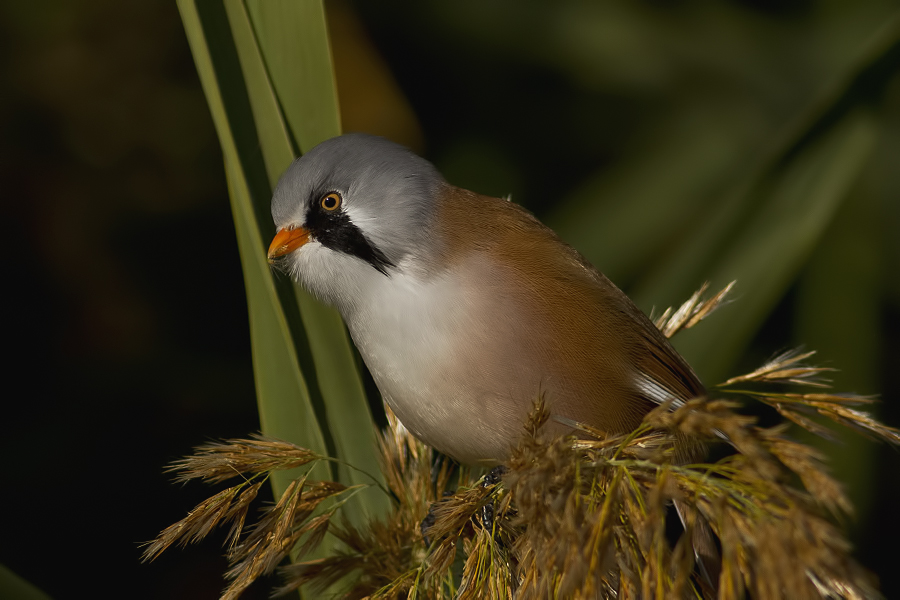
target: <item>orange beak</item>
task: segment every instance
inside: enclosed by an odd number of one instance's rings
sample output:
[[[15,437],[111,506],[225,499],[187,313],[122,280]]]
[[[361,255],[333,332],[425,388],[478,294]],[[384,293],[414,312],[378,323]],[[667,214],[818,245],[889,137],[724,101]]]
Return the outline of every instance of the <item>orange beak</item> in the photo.
[[[310,239],[309,231],[300,226],[295,227],[283,228],[278,230],[269,247],[267,255],[268,261],[270,264],[277,258],[285,255],[297,249],[306,243]]]

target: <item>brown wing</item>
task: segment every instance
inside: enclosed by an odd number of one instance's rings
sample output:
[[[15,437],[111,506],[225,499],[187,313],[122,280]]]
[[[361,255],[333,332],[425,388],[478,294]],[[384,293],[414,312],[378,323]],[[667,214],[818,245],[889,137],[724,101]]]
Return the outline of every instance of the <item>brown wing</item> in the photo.
[[[617,287],[528,212],[511,202],[479,195],[457,188],[450,188],[442,206],[441,237],[447,244],[440,262],[456,266],[486,255],[496,267],[483,283],[508,289],[509,305],[518,310],[518,318],[512,321],[499,314],[484,318],[484,327],[507,327],[497,335],[511,341],[510,360],[526,364],[531,371],[538,372],[554,413],[608,431],[631,431],[652,407],[671,398],[677,403],[705,393],[696,375],[649,319]]]

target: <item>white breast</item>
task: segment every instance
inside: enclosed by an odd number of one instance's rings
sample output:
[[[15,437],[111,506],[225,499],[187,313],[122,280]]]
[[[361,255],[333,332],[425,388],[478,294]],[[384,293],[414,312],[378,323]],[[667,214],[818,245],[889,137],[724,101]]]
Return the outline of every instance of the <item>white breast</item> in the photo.
[[[297,274],[307,287],[340,310],[355,342],[383,397],[411,433],[464,463],[489,462],[507,453],[511,444],[521,436],[521,426],[532,399],[540,392],[540,375],[518,360],[518,352],[510,353],[510,333],[518,329],[518,314],[495,287],[502,287],[494,271],[487,265],[472,261],[464,277],[458,272],[426,276],[412,265],[401,265],[386,276],[357,259],[323,248],[317,243],[309,243],[297,251]]]
[[[504,385],[497,359],[508,358],[500,356],[496,329],[485,322],[484,297],[475,286],[465,286],[447,275],[426,279],[403,272],[402,268],[370,288],[365,301],[346,317],[351,334],[384,398],[407,428],[419,438],[462,461],[472,463],[505,455],[511,442],[521,434],[521,392]]]
[[[414,275],[395,272],[370,288],[365,298],[348,317],[348,326],[376,381],[406,395],[429,398],[440,381],[441,374],[453,360],[455,346],[453,332],[464,320],[466,302],[459,288],[446,278],[435,278],[425,282]]]
[[[323,300],[339,309],[359,350],[383,394],[402,399],[417,397],[426,400],[436,394],[435,389],[446,376],[446,371],[453,362],[456,336],[465,325],[467,307],[466,295],[453,281],[444,277],[426,277],[407,265],[401,265],[387,277],[358,259],[326,248],[313,240],[294,253],[293,275]]]

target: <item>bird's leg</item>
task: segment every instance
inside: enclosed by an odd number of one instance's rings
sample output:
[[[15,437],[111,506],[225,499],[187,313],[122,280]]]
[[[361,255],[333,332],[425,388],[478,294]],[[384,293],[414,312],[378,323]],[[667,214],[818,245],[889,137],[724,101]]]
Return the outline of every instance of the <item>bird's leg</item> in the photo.
[[[431,503],[425,517],[420,524],[420,532],[426,547],[430,547],[431,541],[426,532],[434,525],[436,518],[434,512],[434,503]]]
[[[487,487],[499,483],[508,470],[505,465],[498,465],[494,467],[486,474],[482,483],[482,487]]]
[[[498,465],[485,475],[481,484],[482,488],[486,488],[491,487],[497,484],[501,481],[503,475],[507,472],[507,468],[503,465]],[[494,523],[494,507],[492,501],[488,501],[481,509],[481,514],[480,516],[481,524],[487,531],[493,531]]]
[[[432,502],[429,506],[427,514],[420,524],[420,532],[427,548],[431,546],[431,541],[426,532],[436,523],[435,507],[440,501],[436,502]],[[454,492],[446,491],[441,495],[444,497],[452,496]]]
[[[431,485],[435,492],[443,497],[452,496],[452,492],[437,489],[440,478],[443,471],[448,463],[452,464],[451,459],[442,453],[436,452],[431,469]],[[434,512],[434,508],[437,502],[433,502],[429,506],[427,514],[420,524],[420,531],[426,547],[430,547],[431,541],[428,535],[426,535],[427,530],[435,524],[436,518]]]
[[[435,452],[434,460],[432,461],[431,470],[431,486],[438,491],[437,492],[442,493],[447,490],[437,490],[438,483],[442,472],[447,464],[452,466],[451,459],[443,453]]]
[[[489,531],[493,531],[494,527],[494,506],[492,501],[488,497],[488,501],[478,512],[477,522],[484,528]],[[420,531],[426,546],[430,546],[432,541],[427,534],[428,530],[436,523],[435,507],[438,502],[433,502],[429,507],[427,514],[420,524]],[[501,481],[502,477],[507,471],[506,467],[501,465],[494,468],[483,477],[480,488],[485,489],[493,487]],[[443,491],[443,497],[452,496],[453,492],[447,491]]]

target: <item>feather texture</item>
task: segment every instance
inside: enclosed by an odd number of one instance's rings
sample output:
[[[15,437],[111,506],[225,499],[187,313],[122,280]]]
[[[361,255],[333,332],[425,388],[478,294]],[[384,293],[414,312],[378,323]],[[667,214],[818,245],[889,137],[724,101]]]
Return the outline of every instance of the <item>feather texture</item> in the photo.
[[[617,287],[527,211],[509,201],[481,195],[447,184],[431,163],[386,140],[355,133],[326,141],[295,161],[278,184],[271,209],[278,229],[309,232],[307,241],[281,258],[287,271],[320,298],[337,307],[387,403],[412,434],[463,463],[492,465],[504,460],[523,433],[523,427],[535,401],[542,398],[550,410],[553,433],[571,433],[580,423],[611,434],[631,431],[654,406],[669,402],[675,405],[705,393],[698,379],[661,333]],[[321,206],[326,194],[340,199],[340,209]]]
[[[371,300],[378,306],[349,319],[351,332],[389,405],[415,435],[463,463],[492,464],[503,460],[519,437],[534,400],[542,396],[557,420],[549,425],[561,432],[572,431],[563,423],[576,421],[613,434],[632,430],[654,405],[668,400],[679,403],[705,393],[696,375],[643,313],[618,288],[529,213],[513,203],[446,185],[438,196],[432,234],[434,247],[439,249],[422,271],[429,273],[415,290],[398,284],[394,277],[384,282],[393,292],[406,288],[392,300],[393,293]],[[402,349],[386,347],[391,343],[408,346],[418,338],[437,347],[419,349],[392,367],[383,364]],[[397,309],[393,324],[385,316],[385,304]]]

